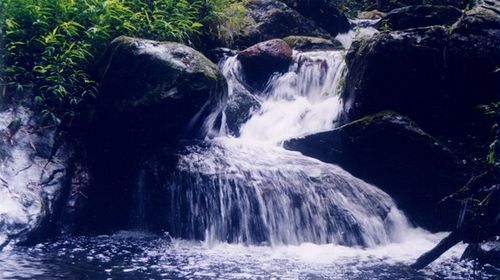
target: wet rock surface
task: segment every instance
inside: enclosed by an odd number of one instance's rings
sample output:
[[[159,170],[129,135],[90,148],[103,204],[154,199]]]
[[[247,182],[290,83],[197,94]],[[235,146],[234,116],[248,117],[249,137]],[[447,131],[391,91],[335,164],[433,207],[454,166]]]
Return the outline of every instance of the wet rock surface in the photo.
[[[452,152],[444,145],[421,129],[410,119],[393,112],[383,112],[351,122],[334,130],[287,141],[284,145],[287,149],[299,151],[305,155],[319,159],[326,162],[338,164],[354,175],[377,186],[389,194],[397,201],[399,206],[419,225],[432,230],[444,230],[453,228],[457,209],[439,204],[442,198],[452,193],[463,185],[468,178],[464,166]]]
[[[235,39],[234,47],[244,48],[263,41],[277,38],[281,38],[292,35],[300,35],[327,38],[331,38],[332,35],[312,20],[303,16],[300,13],[281,2],[276,0],[251,0],[247,6],[248,13],[254,22],[247,25]]]
[[[66,180],[73,173],[69,163],[69,159],[72,152],[69,147],[60,142],[57,132],[54,128],[40,128],[37,124],[33,112],[21,105],[14,105],[0,113],[0,249],[11,241],[30,243],[42,240],[55,228],[46,226],[55,219],[54,214],[64,199],[64,191],[69,188]]]
[[[392,10],[380,20],[377,25],[379,29],[401,30],[404,29],[422,27],[436,25],[450,25],[456,22],[462,15],[462,11],[452,6],[416,5],[418,6],[410,6]]]
[[[274,39],[268,41],[262,42],[252,46],[238,53],[237,57],[241,64],[247,83],[258,88],[263,87],[269,78],[274,73],[279,72],[281,73],[286,71],[290,65],[292,61],[293,50],[290,47],[284,40],[278,39]]]

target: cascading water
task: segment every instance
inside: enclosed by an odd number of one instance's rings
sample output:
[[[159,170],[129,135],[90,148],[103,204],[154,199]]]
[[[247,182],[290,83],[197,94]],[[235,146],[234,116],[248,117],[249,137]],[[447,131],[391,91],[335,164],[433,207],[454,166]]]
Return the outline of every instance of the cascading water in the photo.
[[[203,239],[211,242],[224,241],[251,244],[299,244],[304,242],[370,246],[399,240],[399,233],[410,227],[406,219],[389,196],[377,188],[354,177],[337,166],[324,163],[297,153],[284,150],[280,145],[283,140],[332,128],[342,109],[339,94],[345,67],[342,51],[317,51],[313,52],[294,53],[294,62],[286,74],[272,76],[265,91],[254,97],[261,101],[261,106],[240,129],[241,136],[236,138],[224,134],[201,145],[188,146],[180,157],[176,170],[163,186],[167,191],[166,209],[167,223],[166,227],[172,236],[193,239]],[[242,80],[241,68],[236,57],[230,57],[220,65],[229,83],[229,94],[236,94],[244,90],[251,93]]]
[[[339,93],[339,84],[343,77],[345,68],[343,56],[340,51],[317,51],[317,52],[294,53],[294,62],[287,73],[272,77],[263,95],[264,101],[260,111],[256,112],[241,128],[241,138],[267,142],[277,143],[290,138],[329,129],[332,127],[342,108]],[[227,65],[235,65],[227,62],[223,67]],[[241,69],[237,67],[234,71]],[[229,58],[229,60],[237,58]]]
[[[355,178],[337,166],[324,163],[281,148],[279,143],[285,139],[332,128],[342,109],[338,95],[344,69],[343,57],[339,51],[296,53],[290,71],[272,78],[266,90],[257,94],[245,85],[238,61],[234,56],[220,64],[229,83],[229,95],[243,94],[256,106],[249,109],[250,117],[240,125],[237,134],[223,126],[219,137],[181,149],[178,162],[160,153],[138,173],[134,195],[137,203],[130,220],[132,231],[95,236],[60,236],[55,240],[32,247],[8,247],[0,251],[0,279],[73,279],[85,277],[91,279],[344,279],[356,280],[375,279],[492,279],[499,271],[491,267],[476,271],[472,262],[459,261],[465,245],[455,247],[423,271],[416,271],[407,266],[437,243],[447,234],[431,234],[419,229],[411,228],[390,197],[375,187]],[[152,225],[168,231],[170,236],[201,240],[206,242],[179,239],[143,232],[150,230],[158,232]],[[170,174],[172,165],[177,166],[174,175]],[[355,248],[341,245],[366,245]],[[251,246],[266,244],[277,246]],[[18,166],[23,167],[24,157]]]

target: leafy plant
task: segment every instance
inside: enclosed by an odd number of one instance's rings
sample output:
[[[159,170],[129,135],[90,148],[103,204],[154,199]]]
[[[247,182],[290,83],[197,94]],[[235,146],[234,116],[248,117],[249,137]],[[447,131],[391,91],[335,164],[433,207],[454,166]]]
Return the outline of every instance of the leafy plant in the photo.
[[[495,139],[493,141],[489,146],[489,150],[486,159],[487,164],[500,168],[500,138],[499,140],[500,134],[500,100],[486,105],[480,106],[486,116],[490,117],[492,119],[493,123],[492,127],[491,127],[493,135],[495,135]]]
[[[176,41],[191,44],[193,38],[200,35],[205,24],[210,24],[210,31],[221,35],[234,30],[239,23],[235,21],[235,14],[244,13],[240,1],[226,0],[1,0],[0,5],[0,31],[1,45],[0,82],[3,86],[3,94],[13,98],[19,97],[24,93],[33,93],[32,106],[40,112],[42,122],[48,124],[71,123],[73,119],[89,102],[97,93],[98,86],[88,73],[88,69],[103,51],[111,39],[120,35],[134,36],[150,39]]]
[[[235,37],[241,30],[243,26],[254,24],[253,19],[247,15],[246,4],[248,4],[249,0],[208,0],[205,2],[207,6],[206,13],[204,20],[208,33],[214,35],[225,43],[232,43]]]

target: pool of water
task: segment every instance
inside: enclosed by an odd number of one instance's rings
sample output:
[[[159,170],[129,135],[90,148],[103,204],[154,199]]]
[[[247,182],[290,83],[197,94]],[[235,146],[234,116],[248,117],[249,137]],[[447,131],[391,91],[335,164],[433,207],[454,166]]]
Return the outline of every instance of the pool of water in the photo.
[[[429,267],[421,271],[415,271],[408,266],[423,252],[429,249],[445,235],[441,234],[433,235],[425,233],[416,234],[403,243],[393,244],[367,249],[327,245],[304,244],[297,246],[248,246],[233,244],[208,244],[201,242],[174,240],[168,237],[136,232],[119,232],[112,235],[105,235],[90,237],[67,237],[32,247],[15,247],[5,248],[0,254],[0,279],[489,279],[500,272],[489,265],[476,271],[472,262],[460,262],[459,257],[465,246],[461,245],[451,250]]]

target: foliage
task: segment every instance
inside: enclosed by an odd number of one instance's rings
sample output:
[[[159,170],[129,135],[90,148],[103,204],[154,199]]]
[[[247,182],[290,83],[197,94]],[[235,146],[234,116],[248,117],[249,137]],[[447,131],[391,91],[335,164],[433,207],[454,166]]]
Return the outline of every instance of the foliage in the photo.
[[[500,169],[500,109],[500,101],[496,101],[487,105],[480,106],[486,116],[490,117],[493,121],[492,130],[493,135],[495,135],[495,139],[493,141],[489,146],[489,151],[486,159],[487,163]]]
[[[339,8],[341,10],[348,15],[352,17],[356,17],[359,12],[376,9],[377,7],[377,1],[375,0],[330,0],[332,4]]]
[[[246,5],[250,0],[207,0],[206,3],[207,7],[204,22],[207,29],[207,33],[215,36],[227,44],[229,44],[233,42],[235,36],[240,32],[243,27],[254,23],[252,18],[247,15]]]
[[[32,103],[41,113],[43,123],[71,122],[77,113],[97,92],[97,86],[88,73],[89,68],[112,38],[122,35],[135,36],[149,39],[177,41],[190,44],[193,38],[202,34],[204,24],[210,24],[214,27],[210,31],[223,33],[224,28],[236,29],[238,24],[233,18],[235,10],[239,13],[244,13],[244,9],[240,7],[236,1],[230,0],[1,0],[0,5],[0,35],[2,39],[0,81],[4,86],[4,94],[9,94],[11,98],[26,92],[33,92],[34,98]],[[233,7],[228,14],[223,11],[226,7]]]

